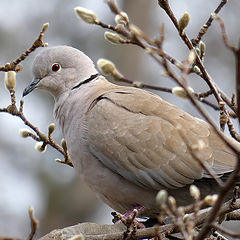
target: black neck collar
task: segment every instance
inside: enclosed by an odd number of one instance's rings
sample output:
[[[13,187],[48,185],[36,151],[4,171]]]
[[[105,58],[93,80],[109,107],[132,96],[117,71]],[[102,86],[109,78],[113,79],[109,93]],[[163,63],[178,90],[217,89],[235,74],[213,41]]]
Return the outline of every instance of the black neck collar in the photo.
[[[72,88],[72,90],[78,88],[82,85],[87,83],[93,80],[97,77],[99,76],[98,72],[97,74],[92,75],[87,79],[81,82],[77,85]]]

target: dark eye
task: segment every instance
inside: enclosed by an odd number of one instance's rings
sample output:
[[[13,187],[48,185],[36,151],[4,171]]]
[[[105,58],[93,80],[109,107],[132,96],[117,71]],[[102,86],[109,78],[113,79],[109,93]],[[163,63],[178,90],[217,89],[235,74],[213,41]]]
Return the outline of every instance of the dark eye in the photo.
[[[60,70],[61,68],[60,64],[56,63],[55,62],[52,66],[52,71],[56,72]]]

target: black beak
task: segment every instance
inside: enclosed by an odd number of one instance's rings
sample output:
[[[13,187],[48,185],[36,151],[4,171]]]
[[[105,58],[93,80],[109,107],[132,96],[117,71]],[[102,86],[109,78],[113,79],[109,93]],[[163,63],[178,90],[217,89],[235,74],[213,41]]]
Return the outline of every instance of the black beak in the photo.
[[[24,89],[23,93],[23,97],[27,95],[34,90],[37,86],[37,85],[41,79],[33,79],[31,83]]]

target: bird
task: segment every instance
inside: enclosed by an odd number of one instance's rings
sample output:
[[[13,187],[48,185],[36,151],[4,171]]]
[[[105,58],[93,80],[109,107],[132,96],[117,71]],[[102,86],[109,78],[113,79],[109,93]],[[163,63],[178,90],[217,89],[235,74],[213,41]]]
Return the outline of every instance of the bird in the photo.
[[[161,190],[165,190],[174,197],[179,205],[186,205],[194,202],[189,193],[189,185],[194,184],[200,189],[202,196],[218,192],[217,185],[210,174],[200,166],[199,161],[205,162],[218,178],[224,177],[234,170],[236,159],[234,152],[222,141],[211,126],[207,122],[192,116],[178,107],[167,102],[157,95],[145,90],[128,86],[120,86],[110,82],[98,72],[92,60],[80,50],[69,46],[62,45],[44,48],[35,58],[32,69],[34,78],[30,84],[23,90],[23,96],[27,95],[35,89],[45,90],[51,94],[55,100],[54,115],[60,126],[74,167],[86,184],[108,205],[119,213],[125,213],[137,207],[141,208],[140,216],[156,216],[159,212],[159,207],[156,203],[156,195]]]

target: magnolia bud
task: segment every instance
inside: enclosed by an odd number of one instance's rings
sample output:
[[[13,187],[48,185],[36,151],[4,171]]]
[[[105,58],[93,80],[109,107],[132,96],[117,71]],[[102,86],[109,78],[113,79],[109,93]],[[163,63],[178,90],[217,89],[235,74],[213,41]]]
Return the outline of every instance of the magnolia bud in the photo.
[[[44,144],[44,142],[37,142],[35,145],[35,150],[36,150],[42,153],[46,152],[47,148],[47,145]]]
[[[179,33],[182,34],[184,30],[188,25],[190,20],[190,14],[187,12],[186,11],[180,19],[178,23],[179,25]]]
[[[189,53],[188,57],[188,61],[189,63],[193,63],[194,62],[196,58],[196,54],[195,54],[194,50],[191,50]]]
[[[67,146],[66,141],[67,140],[63,139],[61,140],[61,144],[65,152],[67,152]]]
[[[212,206],[213,206],[216,201],[217,201],[218,197],[218,195],[216,194],[212,195],[207,195],[204,199],[204,201],[207,205]]]
[[[24,128],[19,130],[19,135],[24,138],[26,138],[30,136],[31,132],[29,129]]]
[[[105,59],[102,58],[97,61],[97,65],[99,69],[103,75],[109,75],[113,77],[114,77],[115,80],[118,80],[122,78],[123,77],[121,73],[117,70],[113,62],[110,61],[106,59]]]
[[[216,19],[218,17],[216,13],[211,13],[210,15],[212,19]]]
[[[81,18],[81,19],[87,23],[92,24],[94,24],[100,21],[98,19],[94,12],[85,8],[81,7],[75,7],[74,10],[77,16]]]
[[[166,190],[160,190],[157,194],[156,199],[156,203],[159,205],[165,204],[167,200],[168,196],[168,194]]]
[[[174,209],[176,208],[176,201],[174,197],[170,196],[168,198],[168,203],[171,208]]]
[[[14,71],[9,71],[5,73],[5,84],[8,90],[11,91],[15,88],[16,84],[16,72]]]
[[[130,27],[130,31],[134,34],[138,36],[143,36],[143,33],[141,29],[135,25],[134,24],[130,24],[129,29]]]
[[[135,87],[138,88],[142,88],[143,86],[143,84],[141,82],[135,81],[131,84]]]
[[[129,21],[129,20],[128,16],[126,12],[120,12],[120,14],[118,14],[115,16],[115,20],[116,24],[125,24],[126,25]]]
[[[194,185],[191,185],[190,188],[190,195],[196,200],[200,199],[200,191],[198,187]]]
[[[51,135],[55,129],[56,127],[57,126],[53,123],[51,123],[48,127],[48,131],[50,136]]]
[[[125,43],[126,41],[125,39],[121,38],[119,34],[114,33],[110,32],[109,33],[108,31],[104,33],[104,35],[105,39],[109,41],[110,43],[114,44],[118,44]]]
[[[181,87],[175,87],[173,88],[172,89],[172,93],[177,96],[185,99],[188,98],[188,97],[185,90]],[[195,92],[194,91],[191,87],[188,87],[188,90],[191,94]]]
[[[113,72],[116,68],[113,62],[110,61],[106,59],[101,58],[97,61],[97,65],[99,69],[102,73],[102,74],[107,75],[112,75]]]
[[[198,74],[202,73],[201,72],[200,68],[199,67],[195,65],[193,68],[193,71]]]

